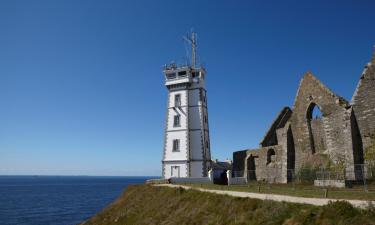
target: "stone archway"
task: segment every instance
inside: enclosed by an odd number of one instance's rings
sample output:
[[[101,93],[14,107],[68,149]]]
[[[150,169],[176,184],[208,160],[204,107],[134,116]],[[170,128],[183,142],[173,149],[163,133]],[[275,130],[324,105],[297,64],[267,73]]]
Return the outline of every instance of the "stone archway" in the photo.
[[[353,160],[354,168],[353,166],[355,180],[361,180],[366,179],[364,176],[365,165],[364,164],[364,155],[362,139],[354,111],[353,110],[350,117],[351,123],[352,144],[353,146]]]
[[[276,160],[274,159],[276,155],[275,150],[271,148],[269,150],[268,148],[267,155],[267,165],[268,165]]]
[[[324,165],[329,162],[338,165],[344,163],[347,170],[352,170],[353,152],[351,123],[350,119],[351,107],[348,101],[334,93],[324,85],[314,76],[310,73],[306,73],[302,79],[293,105],[293,114],[291,119],[292,123],[293,136],[295,141],[296,163],[296,169],[299,169],[306,165],[317,166]],[[313,116],[313,110],[317,105],[321,111],[323,116],[320,122],[321,129],[314,129]]]
[[[249,181],[251,180],[255,180],[255,181],[257,180],[256,171],[256,167],[255,158],[257,158],[257,156],[250,155],[247,159],[246,164],[247,162],[247,177]]]
[[[309,134],[310,147],[312,155],[313,154],[318,153],[322,153],[327,149],[326,144],[326,139],[325,135],[324,130],[323,116],[320,107],[315,102],[311,102],[306,111],[306,120]]]
[[[295,151],[294,140],[292,131],[291,127],[289,127],[287,133],[287,182],[292,182],[294,178],[295,172]]]

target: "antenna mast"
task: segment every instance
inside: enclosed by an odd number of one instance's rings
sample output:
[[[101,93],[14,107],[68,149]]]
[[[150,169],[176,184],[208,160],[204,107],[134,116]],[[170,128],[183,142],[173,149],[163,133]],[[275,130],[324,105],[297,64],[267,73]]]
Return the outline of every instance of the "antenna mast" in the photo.
[[[183,37],[185,41],[186,41],[191,44],[192,48],[192,60],[191,58],[192,67],[195,68],[196,64],[196,49],[197,45],[196,40],[196,34],[197,33],[193,32],[192,31],[191,36],[192,37],[186,36]]]

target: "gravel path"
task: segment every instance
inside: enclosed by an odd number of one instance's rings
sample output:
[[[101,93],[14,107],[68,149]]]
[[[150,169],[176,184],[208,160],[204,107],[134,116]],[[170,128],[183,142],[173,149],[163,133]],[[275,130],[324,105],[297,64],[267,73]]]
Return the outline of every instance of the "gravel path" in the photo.
[[[367,208],[371,202],[375,206],[375,201],[352,200],[342,199],[317,198],[296,197],[292,196],[282,195],[270,194],[266,194],[246,192],[231,191],[219,190],[213,190],[201,188],[197,188],[188,186],[172,184],[161,184],[156,186],[161,186],[175,188],[182,187],[180,188],[198,190],[204,192],[214,193],[217,194],[228,195],[237,197],[250,198],[265,200],[282,201],[296,203],[308,204],[320,206],[325,205],[329,203],[329,201],[346,201],[352,204],[353,206],[361,208]]]

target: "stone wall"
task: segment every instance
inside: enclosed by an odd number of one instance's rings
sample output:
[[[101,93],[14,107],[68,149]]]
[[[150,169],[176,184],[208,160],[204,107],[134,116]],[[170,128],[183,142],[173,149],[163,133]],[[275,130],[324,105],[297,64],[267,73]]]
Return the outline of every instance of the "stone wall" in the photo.
[[[344,108],[333,110],[331,114],[326,117],[325,122],[325,128],[327,147],[327,152],[330,159],[334,162],[340,162],[345,161],[343,162],[353,163],[352,152],[353,148],[351,136],[351,123],[350,119],[351,109],[347,110]]]
[[[371,61],[366,65],[364,70],[361,76],[355,92],[352,99],[352,103],[358,124],[363,143],[364,150],[371,145],[371,136],[375,134],[375,54]]]
[[[282,150],[280,160],[281,168],[279,182],[284,183],[286,183],[292,180],[293,173],[295,168],[295,148],[293,136],[293,132],[292,131],[290,122],[287,122],[284,127],[277,130],[277,135],[279,142],[279,146],[280,146]]]
[[[319,165],[324,164],[327,157],[323,157],[318,151],[320,146],[318,141],[314,140],[314,135],[313,130],[319,126],[324,128],[316,132],[315,136],[320,137],[324,135],[327,149],[325,152],[332,160],[337,161],[345,158],[347,153],[352,149],[352,143],[347,141],[351,137],[350,126],[350,114],[346,111],[350,104],[344,99],[336,95],[326,87],[314,76],[308,72],[302,79],[297,93],[293,108],[293,114],[291,120],[292,127],[295,144],[296,160],[296,168],[299,169],[305,164]],[[322,114],[322,124],[318,125],[312,120],[312,111],[314,107],[319,107]]]
[[[271,126],[265,135],[263,139],[260,144],[261,147],[265,147],[269,146],[278,145],[278,141],[276,131],[278,129],[284,127],[290,118],[292,114],[292,110],[288,107],[284,107],[273,122]]]
[[[241,150],[243,151],[239,151],[233,152],[233,171],[240,175],[239,173],[242,173],[242,176],[245,176],[245,172],[244,174],[245,168],[245,161],[247,154],[247,150]]]
[[[255,160],[255,165],[256,169],[255,170],[256,180],[266,181],[272,183],[277,182],[281,182],[281,180],[282,174],[281,176],[282,168],[282,161],[283,151],[282,146],[277,145],[275,146],[264,147],[257,150],[258,152],[258,156]],[[251,161],[247,160],[247,168],[249,169],[250,165],[249,165]],[[270,156],[270,152],[274,152],[276,154]],[[247,159],[248,159],[249,159],[249,155]],[[247,170],[250,171],[251,173],[251,170]]]
[[[284,107],[273,122],[261,142],[259,149],[238,151],[233,153],[233,170],[242,172],[237,174],[251,180],[262,180],[285,183],[290,181],[290,171],[296,172],[304,166],[326,166],[327,163],[341,165],[345,165],[345,169],[353,173],[346,173],[346,179],[351,180],[362,179],[362,175],[357,173],[355,164],[364,164],[364,150],[371,145],[371,137],[375,135],[375,51],[371,62],[367,64],[358,84],[351,103],[334,93],[320,82],[312,73],[306,73],[301,80],[292,109]],[[317,106],[322,113],[322,118],[313,118],[313,111]],[[270,149],[275,153],[270,156]]]
[[[327,150],[325,137],[325,133],[323,125],[323,122],[321,118],[315,118],[311,120],[311,127],[313,139],[314,140],[315,150],[316,153],[323,153]]]
[[[235,175],[239,176],[246,177],[248,181],[262,181],[283,183],[287,181],[282,176],[283,161],[284,153],[283,146],[279,145],[270,146],[257,149],[240,151],[233,153],[234,159],[233,167],[235,172],[234,171]]]

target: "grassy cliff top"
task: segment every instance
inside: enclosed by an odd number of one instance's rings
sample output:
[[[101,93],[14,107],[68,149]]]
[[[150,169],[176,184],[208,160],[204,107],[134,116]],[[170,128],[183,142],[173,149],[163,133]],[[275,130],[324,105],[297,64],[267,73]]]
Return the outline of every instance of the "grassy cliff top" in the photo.
[[[336,224],[334,225],[347,224],[354,225],[375,224],[375,209],[362,210],[352,207],[349,203],[343,202],[332,203],[328,205],[320,207],[307,205],[242,198],[233,197],[200,192],[193,190],[187,190],[164,187],[156,187],[148,185],[139,185],[135,186],[129,186],[126,190],[115,202],[98,214],[82,224],[87,225],[110,225],[114,224],[143,225],[159,224],[168,225],[193,224],[281,224],[289,225],[304,224]]]

